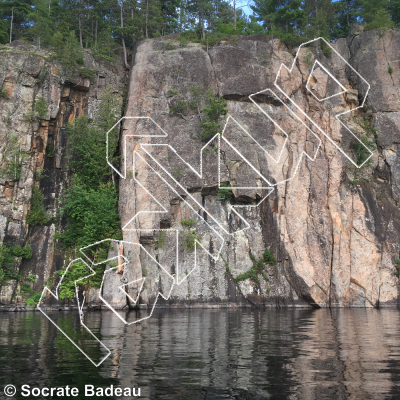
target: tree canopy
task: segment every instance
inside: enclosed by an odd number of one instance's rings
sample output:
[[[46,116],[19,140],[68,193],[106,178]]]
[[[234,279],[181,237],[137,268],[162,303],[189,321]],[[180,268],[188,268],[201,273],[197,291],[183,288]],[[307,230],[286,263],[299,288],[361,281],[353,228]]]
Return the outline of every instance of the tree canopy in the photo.
[[[250,5],[253,15],[246,15],[237,0],[228,1],[224,0],[2,0],[0,4],[0,42],[4,44],[17,39],[31,40],[39,46],[53,45],[58,52],[62,43],[72,47],[91,48],[99,58],[112,59],[116,49],[120,46],[128,48],[140,39],[163,36],[172,33],[191,32],[201,40],[212,34],[250,34],[261,33],[276,35],[288,44],[296,44],[308,38],[323,36],[329,39],[335,39],[347,36],[351,25],[355,22],[363,22],[367,24],[366,29],[388,29],[400,24],[400,0],[342,0],[333,2],[332,0],[253,0]]]

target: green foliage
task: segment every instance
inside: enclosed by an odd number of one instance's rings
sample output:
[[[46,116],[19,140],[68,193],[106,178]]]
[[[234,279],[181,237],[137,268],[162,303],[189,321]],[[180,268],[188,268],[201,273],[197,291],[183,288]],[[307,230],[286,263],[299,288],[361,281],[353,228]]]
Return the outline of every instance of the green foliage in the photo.
[[[388,68],[389,75],[390,74],[394,73],[393,72],[393,69],[390,65]]]
[[[0,90],[0,98],[3,98],[7,100],[10,99],[8,92],[9,91],[5,88],[1,87]]]
[[[227,189],[229,188],[229,184],[222,184],[220,188],[218,194],[218,200],[222,201],[226,201],[230,203],[233,201],[234,197],[233,193],[231,189]]]
[[[171,116],[178,115],[183,116],[187,114],[188,106],[188,105],[187,101],[183,100],[176,100],[174,106],[170,107],[169,115]]]
[[[92,273],[83,262],[78,261],[70,265],[69,269],[65,270],[57,271],[54,275],[63,277],[60,287],[59,291],[60,299],[66,299],[72,300],[75,296],[75,281],[83,277]],[[88,283],[88,279],[85,279],[78,282],[77,283],[78,286],[83,286]]]
[[[326,41],[320,40],[320,43],[323,54],[327,57],[331,57],[332,55],[332,51],[331,47],[328,46],[325,42]]]
[[[219,124],[219,120],[221,116],[225,116],[228,111],[226,107],[227,105],[226,100],[222,98],[218,98],[208,94],[205,101],[207,106],[203,108],[203,117],[202,121],[200,125],[200,137],[203,141],[207,141],[217,134],[222,132],[221,124]]]
[[[396,260],[396,264],[399,265],[400,265],[400,258],[397,258]]]
[[[63,36],[63,32],[57,31],[53,36],[51,40],[51,44],[54,50],[54,59],[60,61],[63,68],[66,72],[72,71],[76,66],[78,64],[84,64],[83,52],[82,51],[78,41],[77,40],[74,31],[66,32]]]
[[[172,40],[167,41],[169,42],[163,44],[164,51],[165,50],[175,50],[176,48],[176,46]]]
[[[357,140],[352,140],[351,144],[356,156],[356,161],[358,165],[359,165],[363,164],[366,159],[370,156],[370,154],[366,148],[367,147],[373,150],[376,141],[365,136],[360,138],[361,143]]]
[[[365,30],[379,29],[381,34],[383,34],[386,30],[394,28],[395,26],[394,22],[391,20],[390,15],[388,11],[383,9],[379,9],[376,13],[373,18],[373,21],[367,24],[365,28]]]
[[[35,305],[39,302],[42,295],[42,291],[36,293],[32,296],[27,298],[26,301],[26,305],[30,307],[35,307]]]
[[[30,276],[26,277],[26,281],[27,280],[31,282],[35,282],[36,280],[36,275],[28,275]]]
[[[313,55],[312,53],[308,48],[303,57],[303,62],[309,66],[311,67],[313,64]]]
[[[168,94],[167,92],[168,97],[173,97],[178,95],[179,93],[177,89],[175,88],[171,88],[168,90]]]
[[[111,168],[104,162],[107,150],[106,139],[106,134],[115,124],[119,118],[120,106],[113,95],[112,88],[108,88],[103,93],[99,110],[94,123],[90,125],[86,116],[78,117],[73,124],[68,125],[67,130],[69,153],[69,169],[72,175],[70,187],[66,190],[61,200],[61,214],[65,217],[67,228],[65,232],[57,234],[57,238],[61,240],[65,248],[82,247],[107,238],[121,239],[121,234],[118,207],[118,186],[112,181],[113,173]],[[109,132],[108,149],[108,160],[116,165],[118,161],[117,149],[119,133],[118,127]],[[103,254],[106,260],[107,254]]]
[[[43,97],[39,97],[35,102],[34,107],[34,111],[38,119],[44,119],[48,112],[47,105]]]
[[[18,180],[22,177],[22,169],[23,161],[29,157],[25,151],[21,151],[20,148],[21,147],[20,140],[18,134],[10,132],[7,136],[7,142],[4,148],[4,152],[1,159],[0,177],[9,177],[13,179]]]
[[[46,148],[46,153],[47,157],[52,158],[54,157],[54,147],[49,143]]]
[[[22,249],[20,245],[17,245],[12,248],[12,254],[17,257],[21,257],[25,259],[30,259],[32,256],[33,255],[31,246],[30,246],[28,242]]]
[[[191,230],[191,229],[188,231],[183,233],[184,241],[183,239],[182,245],[183,249],[189,252],[193,251],[195,247],[195,243],[201,241],[201,239],[196,233],[195,229]]]
[[[42,169],[35,171],[34,176],[34,177],[36,180],[40,180],[45,177],[48,177],[48,175],[46,175],[46,171],[43,167]]]
[[[85,67],[83,67],[79,69],[79,74],[82,78],[87,79],[93,80],[96,74],[96,71],[90,69]]]
[[[35,185],[33,188],[31,202],[31,208],[26,217],[26,221],[30,226],[41,225],[45,224],[49,222],[51,218],[46,212],[43,205],[43,195],[39,187]]]
[[[365,136],[360,136],[360,141],[354,139],[351,143],[351,146],[355,153],[356,159],[357,164],[360,165],[364,163],[366,159],[370,156],[370,154],[367,149],[368,147],[372,151],[376,149],[375,142],[375,135],[376,129],[371,127],[371,121],[364,119],[359,118],[358,122],[361,127],[365,132]],[[366,165],[370,165],[370,160]]]
[[[184,175],[184,171],[180,168],[178,167],[174,167],[176,168],[173,168],[172,172],[172,176],[176,179],[178,179]]]
[[[179,45],[182,49],[182,47],[186,47],[188,45],[189,41],[188,39],[183,36],[180,35],[178,39],[179,43]]]
[[[12,279],[16,279],[18,277],[14,271],[13,265],[17,261],[13,258],[12,247],[4,245],[0,245],[0,286],[4,285],[8,281]]]
[[[272,254],[269,250],[265,250],[263,254],[263,258],[266,264],[273,265],[275,264],[275,260]]]
[[[66,191],[62,199],[61,213],[67,219],[67,231],[56,236],[63,242],[65,247],[82,247],[107,238],[121,239],[120,224],[118,210],[118,192],[116,187],[110,182],[104,183],[100,183],[97,188],[90,188],[75,176],[70,187]]]
[[[158,238],[158,240],[155,246],[156,249],[161,248],[165,245],[166,241],[167,234],[166,231],[160,231]]]
[[[117,51],[119,50],[117,44],[113,38],[113,34],[110,26],[106,26],[105,29],[100,32],[97,42],[93,45],[92,50],[92,54],[96,61],[101,62],[105,62],[109,64],[115,61],[118,57]]]
[[[35,102],[33,108],[34,109],[27,114],[23,114],[24,117],[30,121],[36,121],[41,120],[45,118],[48,112],[47,105],[44,98],[43,97],[39,97]]]
[[[68,138],[69,155],[70,159],[69,164],[70,171],[79,178],[80,182],[92,188],[98,187],[100,183],[104,183],[109,181],[112,175],[112,169],[104,162],[107,150],[106,141],[106,134],[115,124],[119,118],[120,112],[120,105],[113,95],[111,87],[104,91],[98,113],[93,124],[89,124],[87,117],[83,116],[76,118],[74,123],[68,125],[66,131]],[[119,135],[118,126],[109,133],[108,158],[110,162],[115,164],[118,160],[117,150],[118,138]]]
[[[190,228],[191,227],[197,223],[195,220],[191,219],[186,220],[182,219],[181,222],[181,224],[185,226]]]
[[[239,275],[234,279],[235,283],[248,279],[252,280],[255,283],[259,285],[260,284],[259,275],[263,275],[264,279],[268,282],[268,278],[265,275],[265,267],[268,265],[272,265],[276,262],[272,254],[269,250],[265,250],[262,256],[257,260],[254,256],[250,255],[253,264],[252,268],[244,273]]]

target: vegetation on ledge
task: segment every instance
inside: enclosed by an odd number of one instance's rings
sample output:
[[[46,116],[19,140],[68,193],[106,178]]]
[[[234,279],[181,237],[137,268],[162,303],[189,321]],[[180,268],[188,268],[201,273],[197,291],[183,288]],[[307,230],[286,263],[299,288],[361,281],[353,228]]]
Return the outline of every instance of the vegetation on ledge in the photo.
[[[275,265],[275,260],[272,254],[269,250],[265,250],[262,256],[257,260],[254,256],[250,255],[253,264],[252,268],[244,273],[239,275],[234,279],[235,283],[249,279],[258,285],[260,284],[259,275],[262,275],[266,282],[270,281],[265,274],[265,270],[267,265]]]

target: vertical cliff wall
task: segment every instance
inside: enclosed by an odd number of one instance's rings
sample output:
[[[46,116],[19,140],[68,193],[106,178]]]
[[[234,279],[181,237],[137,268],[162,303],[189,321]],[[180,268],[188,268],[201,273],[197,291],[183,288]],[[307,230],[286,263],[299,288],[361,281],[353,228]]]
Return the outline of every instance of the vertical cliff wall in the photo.
[[[94,71],[94,77],[86,80],[79,75],[79,65],[74,73],[65,74],[59,64],[51,60],[51,52],[36,47],[22,41],[15,41],[11,45],[3,46],[0,51],[1,85],[7,95],[1,99],[0,134],[1,156],[5,155],[6,147],[11,135],[16,133],[20,143],[20,150],[26,152],[28,156],[23,161],[20,180],[12,176],[0,178],[0,241],[13,245],[29,243],[34,251],[31,259],[22,259],[12,268],[22,277],[19,281],[11,280],[0,288],[0,304],[24,304],[24,299],[19,294],[25,277],[33,275],[37,278],[34,283],[28,282],[34,291],[38,293],[49,278],[51,285],[53,273],[63,268],[65,263],[73,254],[65,255],[60,245],[54,238],[55,232],[63,230],[63,221],[60,215],[59,200],[68,184],[67,157],[67,139],[65,131],[68,122],[74,121],[75,117],[86,115],[91,119],[95,118],[97,109],[103,90],[112,85],[114,95],[121,98],[125,92],[127,73],[120,60],[107,65],[100,64],[94,60],[90,53],[85,51],[85,67]],[[39,186],[44,198],[44,206],[51,219],[47,224],[30,227],[26,222],[26,217],[31,205],[32,190],[35,184]],[[34,102],[42,96],[47,104],[47,115],[42,120],[30,120],[26,117],[33,109]]]
[[[139,251],[135,245],[124,245],[124,254],[130,262],[124,279],[131,281],[147,277],[139,303],[151,305],[157,293],[167,291],[171,282],[159,264],[183,283],[174,286],[170,300],[158,302],[164,306],[217,305],[319,306],[368,307],[397,305],[398,285],[400,177],[400,100],[399,31],[390,30],[383,34],[378,31],[361,32],[358,28],[347,38],[332,44],[343,59],[316,44],[301,51],[292,71],[281,76],[282,85],[290,96],[330,137],[312,135],[310,122],[298,115],[303,124],[291,115],[294,110],[290,102],[276,93],[274,82],[281,63],[291,67],[296,53],[276,40],[262,35],[232,38],[209,48],[192,42],[182,48],[173,37],[141,41],[134,50],[129,83],[121,60],[107,66],[99,64],[85,51],[85,66],[96,71],[94,80],[84,79],[77,74],[65,78],[58,64],[49,60],[50,52],[17,41],[0,49],[2,86],[8,95],[1,98],[0,141],[3,155],[11,133],[18,133],[21,149],[29,155],[23,162],[20,180],[12,176],[0,178],[0,242],[16,245],[30,243],[34,254],[30,260],[19,260],[14,269],[22,277],[36,275],[32,288],[37,292],[74,254],[65,255],[53,235],[64,227],[57,202],[68,184],[66,124],[82,114],[94,119],[103,88],[111,85],[117,97],[128,93],[125,117],[145,117],[123,121],[120,142],[122,158],[120,169],[127,164],[126,179],[120,179],[120,215],[125,241],[142,244],[146,251]],[[223,141],[219,151],[217,141],[207,145],[200,138],[201,113],[207,89],[226,100],[230,119],[223,135],[240,153]],[[371,84],[365,107],[350,114],[346,121],[375,150],[369,163],[357,170],[334,144],[356,159],[360,157],[347,132],[334,116],[341,112],[357,108],[366,92],[366,86],[348,63]],[[47,212],[53,218],[45,225],[30,227],[25,223],[34,185],[39,185]],[[134,304],[116,288],[122,277],[116,275],[106,281],[102,294],[118,309]],[[24,304],[20,295],[21,283],[13,280],[0,288],[0,304]],[[335,85],[314,62],[317,58],[348,91],[321,105],[311,93],[322,96],[334,93]],[[45,99],[49,111],[44,119],[31,121],[25,117],[40,96]],[[286,136],[263,113],[268,112],[289,135],[279,163],[270,162],[263,149],[278,157]],[[191,230],[207,249],[196,252],[197,268],[193,270],[195,257],[188,238]],[[218,173],[222,184],[253,189],[234,189],[232,202],[218,190]],[[86,292],[88,304],[99,305],[98,290]],[[214,261],[222,241],[212,228],[227,232],[220,257]],[[256,207],[269,191],[266,186],[295,176],[276,186],[268,197]],[[265,250],[273,254],[275,263],[262,261]],[[178,264],[175,232],[163,232],[167,227],[178,230]],[[147,144],[170,144],[176,151],[164,146],[143,146]],[[141,157],[133,167],[133,151]],[[157,173],[171,176],[165,182]],[[315,156],[314,161],[304,156],[303,152]],[[248,97],[259,92],[254,103]],[[204,173],[199,177],[201,158]],[[119,255],[116,247],[110,254]]]
[[[174,288],[169,305],[203,303],[274,305],[353,306],[368,307],[397,305],[398,275],[396,260],[399,256],[400,213],[399,208],[400,68],[398,63],[400,32],[391,30],[381,35],[378,30],[354,34],[333,44],[343,59],[316,44],[309,49],[302,49],[295,67],[283,81],[283,85],[292,98],[326,131],[333,143],[320,134],[321,146],[317,151],[316,141],[298,121],[288,119],[287,102],[263,91],[256,98],[257,106],[249,101],[248,95],[274,88],[275,78],[281,64],[292,66],[296,50],[290,51],[276,39],[259,36],[240,37],[209,48],[193,43],[181,48],[173,37],[144,41],[138,44],[131,73],[126,117],[150,117],[155,123],[138,119],[125,121],[123,130],[127,143],[127,179],[120,182],[120,214],[123,227],[136,214],[129,228],[142,230],[125,231],[124,240],[142,243],[146,250],[172,273],[176,275],[174,236],[160,237],[160,229],[169,227],[188,232],[181,220],[196,219],[196,211],[184,204],[188,192],[231,233],[245,227],[226,202],[218,201],[218,174],[216,156],[212,145],[203,155],[203,175],[200,179],[174,153],[162,146],[146,146],[147,155],[143,152],[144,144],[171,144],[185,161],[199,169],[201,148],[206,144],[199,139],[199,117],[195,106],[176,112],[178,101],[193,102],[193,86],[209,89],[227,100],[229,113],[241,126],[231,122],[224,135],[242,151],[241,156],[229,147],[222,148],[221,181],[234,186],[255,186],[252,190],[233,189],[236,204],[247,205],[239,211],[250,224],[250,229],[238,232],[227,239],[218,262],[204,253],[198,254],[198,268],[181,284]],[[371,89],[364,107],[348,115],[346,122],[361,137],[370,138],[370,147],[375,149],[371,160],[358,170],[335,146],[334,142],[356,160],[356,150],[343,126],[334,117],[337,113],[357,108],[367,88],[347,62],[370,83]],[[309,75],[315,93],[328,94],[332,84],[320,68],[312,69],[316,58],[334,73],[347,92],[322,105],[306,88]],[[163,276],[144,255],[133,267],[135,278],[145,275],[148,279],[147,293],[156,293]],[[290,132],[289,144],[279,164],[272,163],[255,141],[274,152],[282,147],[284,136],[261,112],[265,109]],[[133,150],[151,164],[150,154],[181,184],[176,190],[166,184],[143,160],[132,170]],[[267,248],[277,261],[256,279],[237,279],[252,267]],[[273,193],[258,207],[252,207],[267,194],[262,176],[272,176],[275,182],[293,177],[302,151],[316,155],[314,162],[304,157],[293,179],[274,187]],[[195,228],[211,253],[217,251],[218,243],[199,221]],[[194,264],[194,256],[180,249],[181,272],[190,273]],[[148,192],[160,201],[168,212],[142,213],[158,208]],[[242,155],[256,168],[251,170]],[[147,303],[151,300],[144,297],[141,302]],[[242,129],[251,133],[252,139]]]

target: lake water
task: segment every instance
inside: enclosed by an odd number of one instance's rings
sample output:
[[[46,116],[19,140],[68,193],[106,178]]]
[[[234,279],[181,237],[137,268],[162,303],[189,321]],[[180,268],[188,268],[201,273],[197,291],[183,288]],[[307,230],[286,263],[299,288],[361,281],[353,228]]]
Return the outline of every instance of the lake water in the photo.
[[[349,310],[298,309],[262,310],[237,309],[159,310],[143,323],[126,326],[111,312],[87,312],[84,321],[113,353],[97,368],[88,360],[39,312],[17,313],[0,313],[0,398],[4,400],[3,387],[10,383],[17,387],[16,399],[25,399],[19,392],[23,383],[38,388],[67,386],[79,388],[79,393],[83,393],[85,384],[101,387],[141,388],[141,399],[291,399],[319,400],[324,399],[400,399],[400,314],[398,310],[353,309]],[[52,318],[82,346],[94,360],[99,361],[106,353],[96,341],[90,340],[81,326],[76,312],[58,312],[51,314]],[[128,398],[104,396],[91,398]]]

